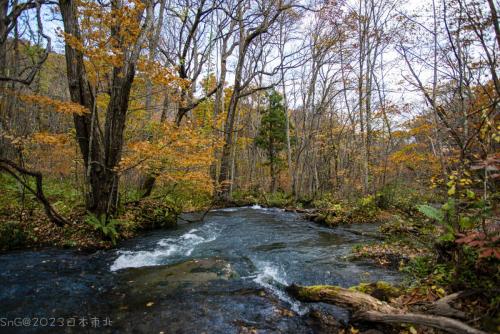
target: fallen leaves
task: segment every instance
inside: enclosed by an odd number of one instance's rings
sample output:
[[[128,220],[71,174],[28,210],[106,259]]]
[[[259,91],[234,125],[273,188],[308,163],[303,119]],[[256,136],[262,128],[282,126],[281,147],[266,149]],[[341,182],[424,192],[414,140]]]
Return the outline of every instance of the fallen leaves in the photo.
[[[376,243],[361,246],[354,249],[353,252],[355,258],[364,258],[373,259],[378,264],[382,266],[388,266],[397,267],[418,256],[422,256],[427,254],[428,250],[421,248],[417,248],[401,242],[394,242],[390,243],[386,242]]]

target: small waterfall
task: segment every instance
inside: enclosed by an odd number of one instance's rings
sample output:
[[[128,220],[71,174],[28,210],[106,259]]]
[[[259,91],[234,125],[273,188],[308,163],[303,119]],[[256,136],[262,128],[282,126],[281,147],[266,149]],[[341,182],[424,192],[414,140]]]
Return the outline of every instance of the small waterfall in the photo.
[[[291,305],[291,309],[295,312],[301,315],[307,313],[308,309],[307,307],[301,307],[302,305],[297,301],[289,297],[287,293],[283,290],[289,283],[287,282],[286,273],[283,269],[275,265],[270,262],[264,261],[257,261],[255,264],[258,270],[258,274],[253,281],[263,287],[277,297],[282,301]]]

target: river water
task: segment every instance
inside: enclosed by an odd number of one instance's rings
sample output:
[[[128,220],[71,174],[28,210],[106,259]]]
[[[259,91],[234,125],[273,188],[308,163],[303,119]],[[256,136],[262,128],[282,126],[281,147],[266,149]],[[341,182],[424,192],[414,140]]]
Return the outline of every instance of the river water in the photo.
[[[203,223],[182,223],[175,229],[154,231],[124,242],[115,250],[84,254],[69,250],[49,250],[13,252],[0,256],[0,333],[247,333],[313,333],[319,331],[311,324],[310,309],[318,308],[340,320],[347,319],[347,312],[333,306],[301,304],[285,293],[283,288],[288,284],[330,284],[348,287],[359,283],[381,280],[396,282],[401,279],[399,272],[376,267],[367,262],[351,261],[347,258],[354,244],[372,241],[369,237],[354,232],[376,232],[376,226],[368,224],[333,228],[326,228],[304,220],[298,215],[278,209],[254,207],[230,208],[211,211],[205,218]],[[10,327],[4,326],[7,320],[11,320]]]

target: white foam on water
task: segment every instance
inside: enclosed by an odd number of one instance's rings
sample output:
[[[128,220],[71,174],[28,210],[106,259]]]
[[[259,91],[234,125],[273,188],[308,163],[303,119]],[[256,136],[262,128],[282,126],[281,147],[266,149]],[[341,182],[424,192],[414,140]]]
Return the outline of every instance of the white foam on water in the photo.
[[[240,209],[236,207],[232,207],[230,208],[226,208],[214,209],[210,211],[216,212],[220,211],[221,212],[234,212],[239,210]]]
[[[214,224],[205,224],[201,230],[196,229],[192,229],[186,233],[177,238],[167,238],[159,240],[156,245],[155,249],[148,251],[118,251],[119,256],[115,260],[109,270],[114,271],[125,268],[152,266],[164,264],[164,260],[172,256],[190,256],[197,245],[214,241],[220,234],[222,227]]]
[[[270,291],[282,301],[291,305],[292,310],[300,315],[306,314],[308,310],[307,307],[301,307],[301,304],[290,297],[279,286],[283,287],[288,285],[285,271],[281,268],[278,267],[267,261],[263,262],[259,261],[255,263],[258,269],[258,275],[252,280],[255,282]]]
[[[257,204],[255,204],[255,205],[247,207],[246,208],[268,212],[284,212],[285,210],[280,208],[270,207],[263,207]]]
[[[286,211],[284,209],[276,208],[271,208],[263,207],[259,204],[255,204],[251,206],[236,207],[226,208],[214,209],[210,211],[215,212],[235,212],[241,209],[249,209],[258,210],[266,212],[270,211],[275,212],[282,212]]]

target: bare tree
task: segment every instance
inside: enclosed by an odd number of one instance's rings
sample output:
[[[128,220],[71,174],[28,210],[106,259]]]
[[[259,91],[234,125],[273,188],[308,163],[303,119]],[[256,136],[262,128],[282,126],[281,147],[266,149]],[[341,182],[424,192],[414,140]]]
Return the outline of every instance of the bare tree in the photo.
[[[222,151],[221,164],[219,178],[219,187],[217,197],[220,200],[226,200],[230,199],[230,187],[229,185],[230,179],[231,155],[238,102],[241,97],[250,94],[254,91],[267,89],[269,87],[259,87],[250,91],[246,90],[249,86],[258,72],[255,68],[261,55],[260,50],[253,54],[252,64],[247,64],[248,60],[248,55],[254,41],[262,35],[267,33],[283,12],[293,7],[289,4],[285,4],[282,0],[275,2],[273,1],[260,3],[261,6],[254,6],[241,2],[238,3],[235,15],[235,19],[238,23],[239,40],[237,61],[236,62],[234,83],[231,97],[228,108],[224,131],[224,143]],[[256,17],[260,19],[256,25],[254,22]],[[245,66],[247,70],[246,76],[244,77]]]

